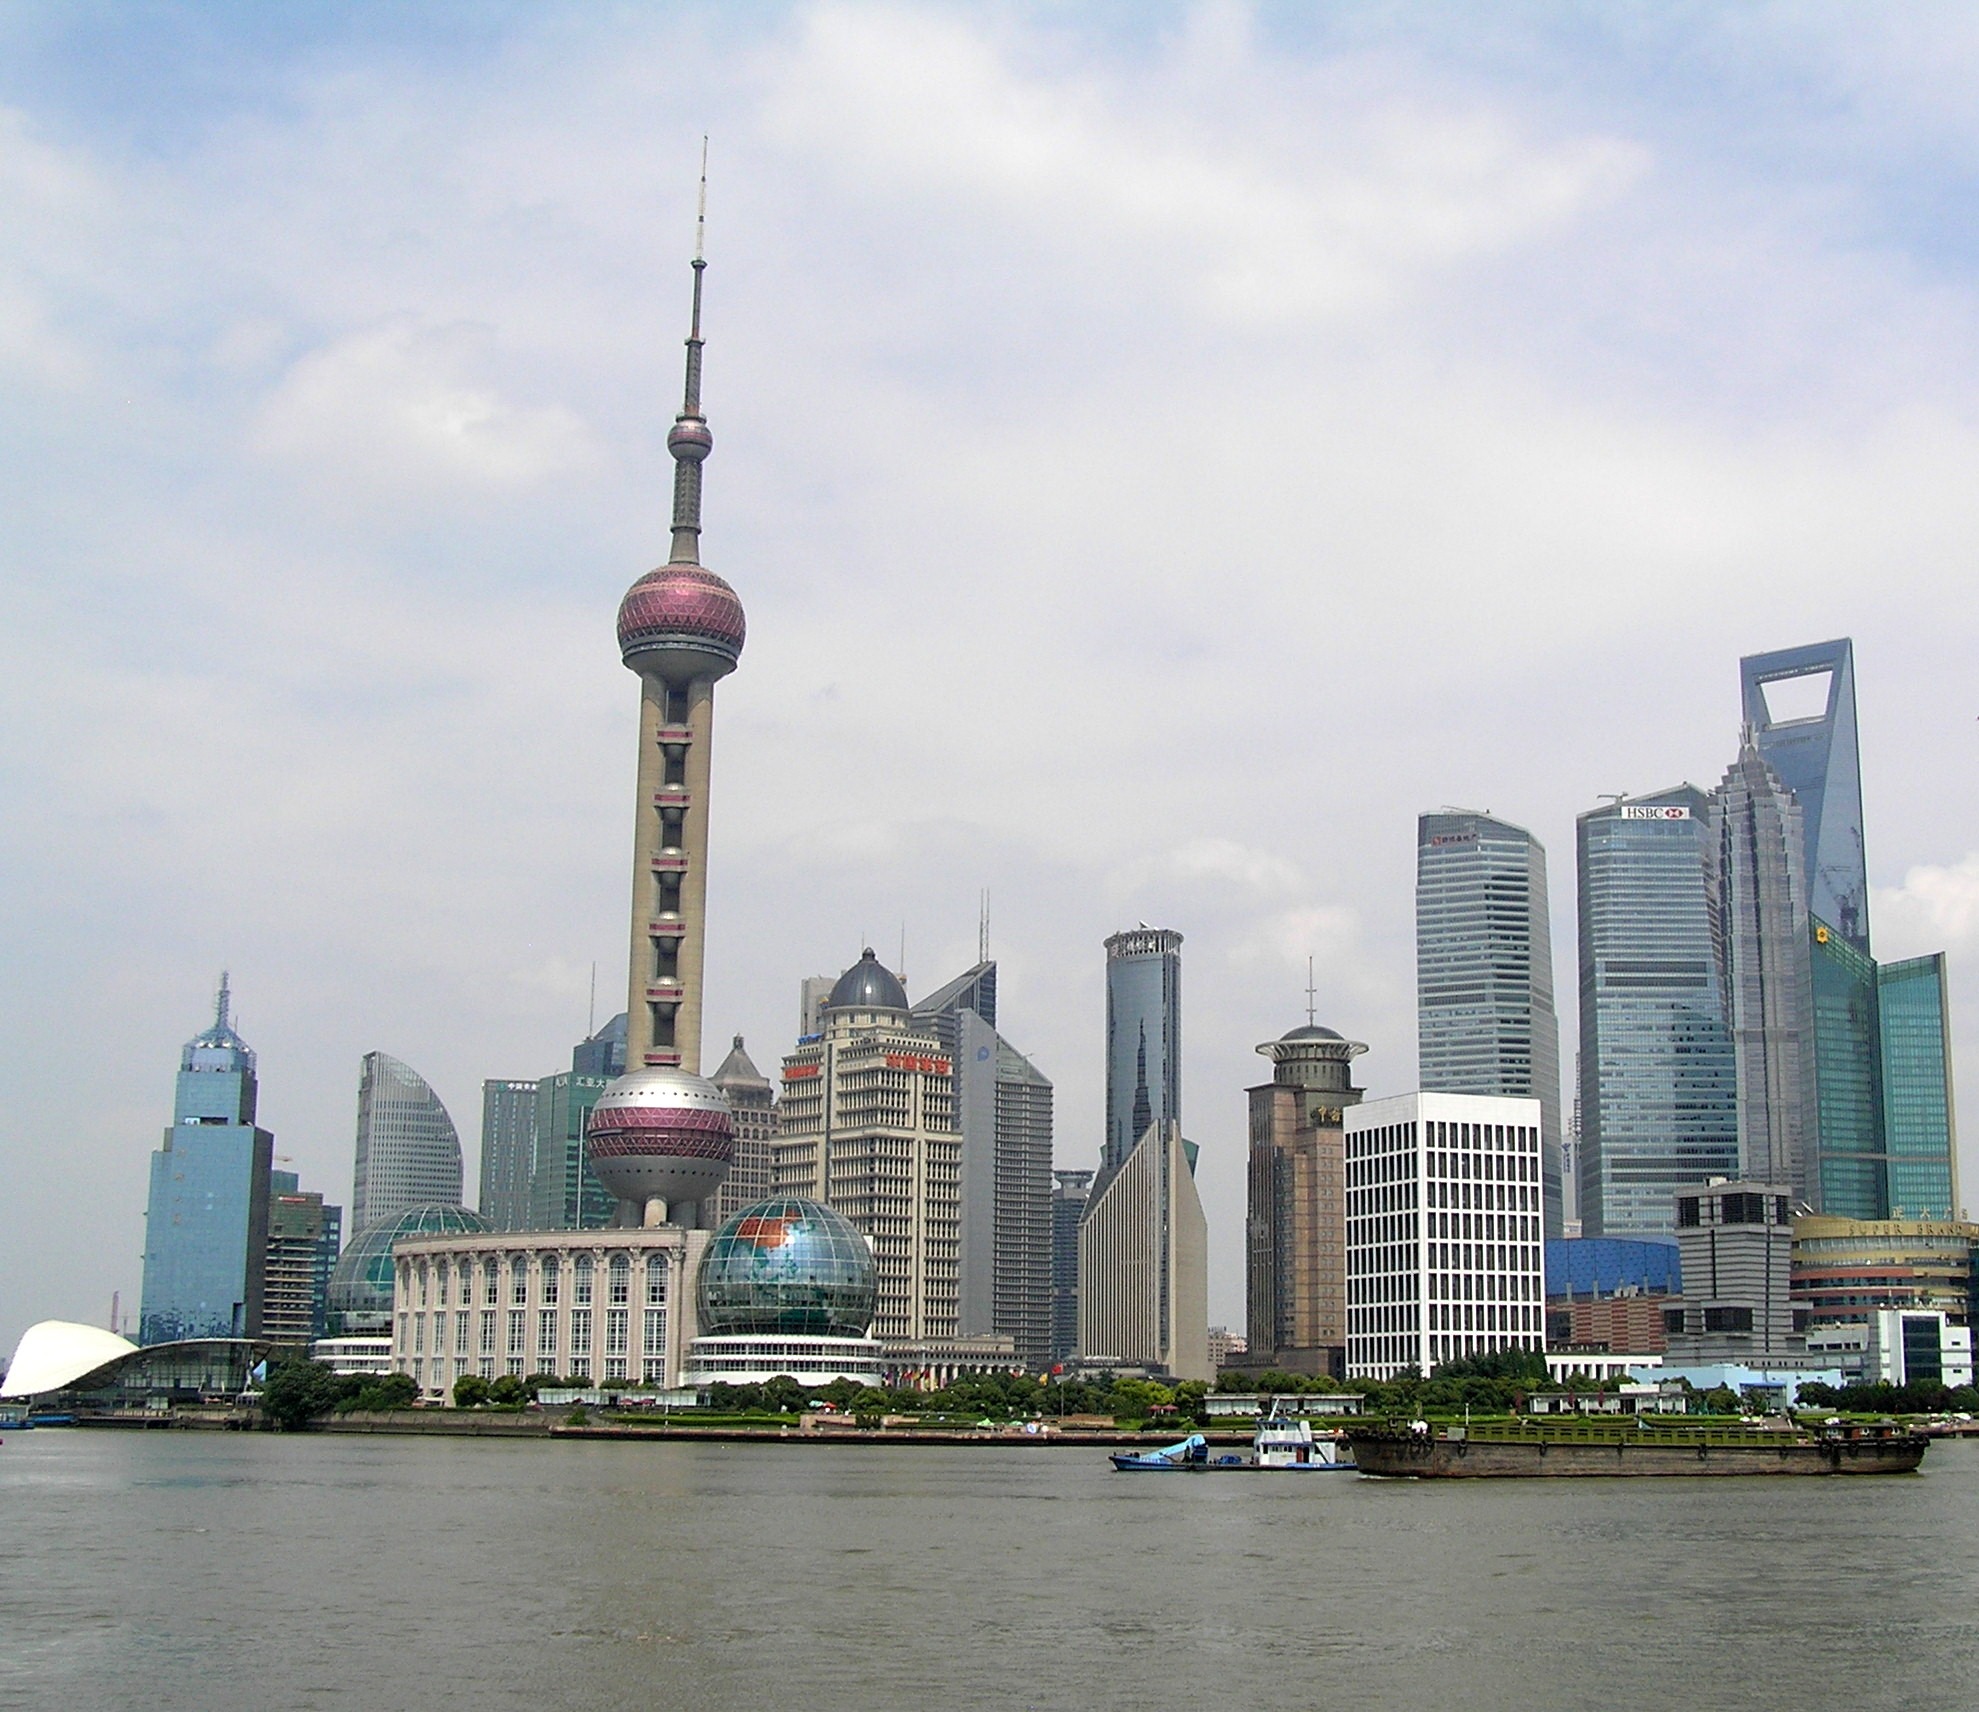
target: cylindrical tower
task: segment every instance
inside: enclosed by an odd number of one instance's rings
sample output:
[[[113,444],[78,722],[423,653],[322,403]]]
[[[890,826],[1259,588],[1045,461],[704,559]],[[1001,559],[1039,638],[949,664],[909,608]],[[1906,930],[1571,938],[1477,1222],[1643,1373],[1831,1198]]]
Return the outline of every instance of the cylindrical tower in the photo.
[[[670,561],[636,580],[620,605],[616,628],[624,664],[640,677],[641,687],[625,1075],[602,1095],[587,1128],[589,1154],[600,1180],[621,1196],[621,1223],[659,1223],[672,1213],[698,1219],[698,1203],[720,1183],[732,1154],[732,1126],[723,1096],[700,1076],[710,764],[715,682],[736,668],[747,631],[742,606],[730,585],[698,563],[702,466],[714,443],[701,407],[703,257],[697,243],[684,401],[667,441],[676,464]]]

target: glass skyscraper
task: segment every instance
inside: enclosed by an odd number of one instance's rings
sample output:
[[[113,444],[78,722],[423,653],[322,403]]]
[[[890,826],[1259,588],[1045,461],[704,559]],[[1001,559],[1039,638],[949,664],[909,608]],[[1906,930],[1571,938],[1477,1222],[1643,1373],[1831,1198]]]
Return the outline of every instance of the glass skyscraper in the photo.
[[[1180,950],[1184,937],[1178,932],[1142,926],[1106,939],[1106,1032],[1105,1136],[1100,1174],[1092,1195],[1097,1198],[1152,1123],[1180,1122]]]
[[[1809,931],[1798,802],[1757,750],[1749,731],[1738,757],[1713,795],[1711,844],[1718,972],[1735,1054],[1741,1176],[1790,1187],[1799,1199],[1818,1206],[1813,1020]]]
[[[1888,1218],[1888,1164],[1883,1127],[1881,1041],[1876,964],[1866,953],[1817,916],[1809,921],[1817,1122],[1815,1204],[1825,1214],[1861,1219]]]
[[[963,1336],[1009,1334],[1026,1368],[1043,1367],[1051,1345],[1053,1085],[996,1028],[997,965],[987,957],[911,1007],[911,1021],[940,1041],[953,1062],[956,1125],[962,1136],[958,1323]]]
[[[1952,1101],[1948,995],[1944,954],[1938,953],[1881,965],[1878,970],[1878,998],[1882,1057],[1884,1134],[1888,1160],[1888,1200],[1892,1216],[1911,1219],[1951,1219],[1959,1216],[1956,1141]]]
[[[530,1188],[536,1157],[537,1083],[532,1080],[484,1080],[479,1175],[479,1211],[492,1230],[503,1231],[527,1228]]]
[[[463,1162],[457,1132],[444,1105],[423,1078],[404,1063],[382,1052],[371,1052],[362,1060],[352,1208],[352,1234],[358,1234],[411,1208],[434,1204],[459,1205],[463,1189]]]
[[[260,1336],[262,1331],[273,1136],[255,1124],[258,1090],[255,1056],[230,1026],[228,982],[222,975],[214,1024],[183,1047],[176,1087],[173,1123],[151,1161],[140,1313],[140,1342],[150,1344],[190,1338]]]
[[[1591,1237],[1662,1233],[1671,1230],[1676,1191],[1739,1173],[1735,1060],[1715,963],[1712,928],[1709,796],[1695,786],[1685,786],[1587,811],[1577,821],[1580,1125],[1578,1202],[1584,1233]]]
[[[1743,720],[1760,754],[1800,807],[1805,908],[1849,944],[1866,954],[1870,947],[1862,801],[1851,641],[1840,639],[1742,658],[1740,662]]]
[[[1537,1098],[1542,1110],[1542,1179],[1545,1234],[1558,1237],[1562,1227],[1561,1108],[1558,1025],[1554,1002],[1544,847],[1525,829],[1478,812],[1447,809],[1419,817],[1416,891],[1419,1072],[1422,1091]]]

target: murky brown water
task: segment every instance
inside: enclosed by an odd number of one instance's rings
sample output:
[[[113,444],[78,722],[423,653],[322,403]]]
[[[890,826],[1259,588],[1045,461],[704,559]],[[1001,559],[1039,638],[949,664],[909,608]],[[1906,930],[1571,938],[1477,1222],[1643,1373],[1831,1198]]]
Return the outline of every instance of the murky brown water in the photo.
[[[1935,1446],[1920,1477],[1856,1480],[1384,1483],[1337,1476],[1120,1477],[1097,1452],[536,1443],[46,1431],[9,1435],[0,1453],[0,1705],[34,1707],[254,1708],[845,1708],[1458,1708],[1488,1712],[1631,1706],[1937,1709],[1979,1705],[1979,1445]]]

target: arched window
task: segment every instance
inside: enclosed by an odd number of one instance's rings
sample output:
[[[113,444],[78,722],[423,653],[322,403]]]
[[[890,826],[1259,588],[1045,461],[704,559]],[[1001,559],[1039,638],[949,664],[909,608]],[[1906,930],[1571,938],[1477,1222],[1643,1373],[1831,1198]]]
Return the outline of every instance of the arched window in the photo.
[[[647,1255],[645,1263],[645,1299],[648,1305],[665,1305],[667,1293],[668,1260],[664,1254],[656,1253]]]
[[[630,1288],[630,1258],[621,1251],[612,1255],[609,1262],[609,1288],[608,1303],[613,1306],[625,1306],[629,1300]]]

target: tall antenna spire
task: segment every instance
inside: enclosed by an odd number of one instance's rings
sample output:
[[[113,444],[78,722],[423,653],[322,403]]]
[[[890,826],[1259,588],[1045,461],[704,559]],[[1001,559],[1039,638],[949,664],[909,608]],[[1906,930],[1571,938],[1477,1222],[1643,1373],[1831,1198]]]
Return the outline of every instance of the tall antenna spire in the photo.
[[[704,135],[693,259],[692,305],[682,408],[668,436],[668,449],[676,463],[670,563],[697,564],[701,514],[702,465],[712,450],[712,437],[701,409],[703,345],[701,322],[703,279],[705,268],[705,221],[707,178],[707,139]]]
[[[990,924],[989,892],[986,887],[980,894],[979,923],[979,963],[987,963],[989,959]]]
[[[223,970],[220,980],[216,1003],[216,1030],[227,1030],[230,1026],[230,996],[229,973]]]
[[[1316,989],[1314,979],[1314,958],[1309,953],[1308,962],[1308,980],[1306,988],[1308,1026],[1316,1026]]]

